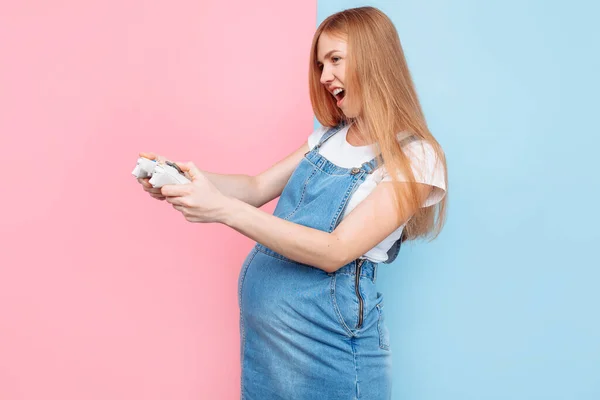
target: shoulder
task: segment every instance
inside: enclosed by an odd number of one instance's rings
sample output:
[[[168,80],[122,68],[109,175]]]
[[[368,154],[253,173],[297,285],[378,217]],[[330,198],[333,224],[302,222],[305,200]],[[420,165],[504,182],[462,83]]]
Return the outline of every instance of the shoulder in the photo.
[[[426,140],[411,140],[403,146],[403,151],[410,161],[411,167],[415,182],[431,185],[434,189],[424,205],[425,206],[430,206],[438,202],[444,197],[446,190],[446,168],[444,158],[439,156],[434,146]],[[380,172],[380,181],[392,181],[392,178],[383,165]],[[398,176],[398,181],[406,181],[406,176]]]
[[[409,158],[413,167],[423,169],[428,171],[436,169],[444,171],[445,167],[442,157],[440,158],[433,145],[427,141],[418,139],[411,141],[402,147],[405,155]]]

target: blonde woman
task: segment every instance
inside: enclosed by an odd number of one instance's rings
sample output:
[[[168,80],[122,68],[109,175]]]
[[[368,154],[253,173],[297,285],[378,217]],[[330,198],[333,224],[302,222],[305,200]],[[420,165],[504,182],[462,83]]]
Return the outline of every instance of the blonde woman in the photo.
[[[258,176],[222,175],[199,170],[191,162],[178,164],[193,179],[191,184],[153,189],[145,179],[140,181],[153,197],[167,200],[191,222],[216,222],[225,224],[257,242],[243,264],[239,277],[240,330],[241,336],[242,400],[389,399],[391,395],[391,350],[382,293],[376,288],[376,270],[381,263],[390,263],[395,259],[402,241],[437,236],[444,224],[447,178],[444,152],[429,131],[414,88],[396,29],[390,19],[376,8],[361,7],[337,13],[324,20],[315,33],[310,55],[309,74],[310,95],[316,117],[323,127],[314,131],[303,146]],[[257,208],[280,196],[273,216]]]

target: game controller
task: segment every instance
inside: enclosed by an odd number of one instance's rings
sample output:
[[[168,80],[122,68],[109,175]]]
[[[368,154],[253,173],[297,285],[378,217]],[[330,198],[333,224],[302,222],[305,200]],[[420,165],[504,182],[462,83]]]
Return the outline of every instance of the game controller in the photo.
[[[174,163],[169,161],[165,161],[165,165],[150,159],[139,157],[136,166],[131,174],[137,178],[150,178],[149,183],[156,189],[168,184],[184,184],[191,183],[191,180],[187,178],[184,172]]]
[[[137,178],[142,178],[142,179],[151,177],[154,171],[155,166],[157,165],[157,161],[146,158],[141,157],[138,158],[136,166],[132,172],[133,175]]]

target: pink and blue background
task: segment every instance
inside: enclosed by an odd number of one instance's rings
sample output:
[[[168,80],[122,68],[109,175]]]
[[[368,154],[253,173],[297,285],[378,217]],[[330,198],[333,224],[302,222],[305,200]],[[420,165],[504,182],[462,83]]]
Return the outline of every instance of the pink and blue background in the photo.
[[[0,145],[3,166],[0,217],[0,400],[239,399],[239,344],[237,275],[253,241],[224,226],[190,224],[167,203],[155,201],[144,193],[131,174],[139,151],[153,151],[213,172],[257,174],[300,146],[315,126],[308,95],[307,72],[310,43],[316,26],[329,14],[353,6],[374,5],[386,12],[397,26],[430,127],[446,151],[449,171],[449,218],[445,229],[436,242],[408,245],[393,264],[379,269],[378,282],[386,296],[394,357],[394,400],[592,400],[600,398],[600,274],[597,199],[600,192],[597,174],[599,65],[597,15],[600,8],[590,1],[372,1],[236,1],[25,1],[0,4]],[[272,212],[274,201],[263,208]]]

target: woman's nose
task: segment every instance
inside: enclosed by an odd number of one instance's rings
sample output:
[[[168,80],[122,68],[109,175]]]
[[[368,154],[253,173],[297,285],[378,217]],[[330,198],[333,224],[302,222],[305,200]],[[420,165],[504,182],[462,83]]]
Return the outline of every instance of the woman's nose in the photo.
[[[322,72],[320,81],[322,84],[326,84],[333,81],[334,77],[330,70],[328,68],[324,68]]]

